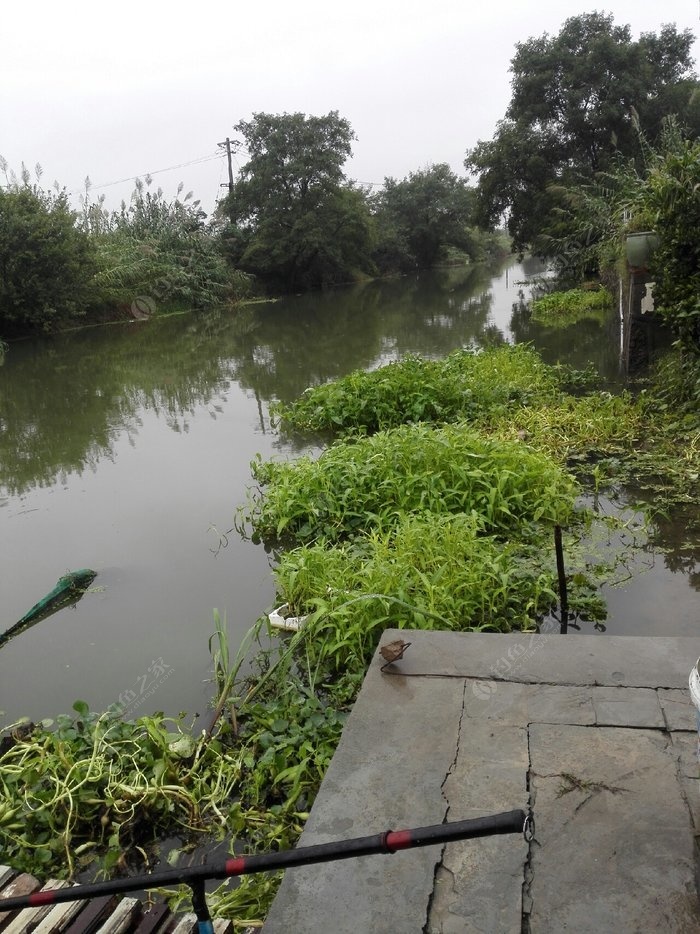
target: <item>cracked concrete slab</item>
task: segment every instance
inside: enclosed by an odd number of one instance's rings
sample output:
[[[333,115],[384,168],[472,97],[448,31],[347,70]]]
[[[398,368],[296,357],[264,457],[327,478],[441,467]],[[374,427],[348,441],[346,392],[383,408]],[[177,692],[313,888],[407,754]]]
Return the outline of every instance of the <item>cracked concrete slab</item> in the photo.
[[[288,870],[264,927],[265,934],[288,932],[351,934],[491,934],[548,934],[563,931],[700,931],[694,872],[700,861],[700,780],[694,712],[688,702],[687,678],[697,655],[697,640],[570,635],[566,637],[411,631],[411,649],[382,674],[380,654],[374,657],[300,841],[304,845],[484,815],[534,805],[538,840],[528,846],[519,835],[493,837]],[[387,630],[381,644],[406,635],[403,631]]]
[[[688,811],[679,793],[675,756],[669,736],[660,731],[618,728],[592,729],[584,727],[533,724],[530,729],[531,766],[537,825],[536,842],[532,850],[532,870],[530,927],[532,931],[660,931],[697,932],[700,928],[700,913],[695,885],[695,866]]]
[[[590,692],[595,714],[595,722],[600,727],[617,726],[657,729],[665,729],[666,723],[656,690],[648,688],[620,687],[597,687]]]
[[[688,637],[636,637],[600,635],[572,635],[563,641],[558,634],[541,635],[516,633],[505,634],[410,631],[412,646],[400,664],[400,670],[409,676],[460,677],[546,684],[593,685],[687,689],[689,671],[697,658],[698,639]],[[386,630],[385,639],[406,637],[404,630]]]
[[[504,837],[454,843],[445,847],[425,934],[461,934],[465,931],[508,934],[521,934],[521,894],[523,866],[527,857],[527,845],[522,837]],[[445,784],[444,793],[450,807],[449,817],[469,818],[502,811],[506,801],[513,808],[527,809],[528,729],[487,721],[471,722],[463,729],[458,758]]]
[[[595,723],[596,717],[589,688],[579,687],[563,687],[556,685],[529,684],[498,681],[475,680],[468,683],[465,702],[465,715],[472,720],[496,720],[506,723],[523,725],[530,722],[573,723],[584,725]]]
[[[460,680],[436,681],[427,686],[412,679],[382,677],[375,668],[364,684],[351,715],[352,727],[344,731],[299,844],[310,845],[398,829],[443,823],[449,806],[441,790],[457,755],[464,686]],[[423,930],[433,890],[435,870],[443,848],[439,845],[387,855],[377,855],[289,870],[264,926],[265,934],[297,932],[320,934],[367,931],[385,934]]]
[[[667,729],[674,731],[679,730],[696,731],[696,711],[691,701],[689,691],[687,687],[683,690],[669,689],[661,689],[657,691],[659,701],[665,717]]]

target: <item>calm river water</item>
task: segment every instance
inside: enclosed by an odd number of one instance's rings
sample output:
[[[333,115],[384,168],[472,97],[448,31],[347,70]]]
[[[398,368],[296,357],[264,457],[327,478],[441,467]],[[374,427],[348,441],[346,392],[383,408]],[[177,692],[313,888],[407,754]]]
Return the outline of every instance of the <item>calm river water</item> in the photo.
[[[491,341],[533,341],[547,361],[594,362],[611,381],[618,375],[618,333],[614,318],[604,326],[589,323],[563,332],[536,327],[523,312],[528,275],[540,270],[511,262],[497,275],[480,268],[453,270],[252,306],[235,315],[182,316],[80,330],[56,337],[13,343],[0,372],[0,632],[10,627],[68,571],[88,566],[99,572],[92,589],[78,604],[43,621],[0,647],[0,725],[24,715],[37,719],[69,710],[77,697],[99,710],[119,700],[131,716],[158,710],[204,714],[211,694],[208,640],[214,630],[213,608],[225,615],[233,646],[261,613],[274,605],[274,588],[266,551],[230,533],[224,548],[219,535],[232,527],[235,507],[244,500],[253,455],[289,457],[300,452],[270,429],[268,406],[273,399],[293,400],[308,386],[413,353],[440,357],[459,347]],[[695,634],[698,576],[651,550],[644,553],[645,574],[609,594],[608,633]]]

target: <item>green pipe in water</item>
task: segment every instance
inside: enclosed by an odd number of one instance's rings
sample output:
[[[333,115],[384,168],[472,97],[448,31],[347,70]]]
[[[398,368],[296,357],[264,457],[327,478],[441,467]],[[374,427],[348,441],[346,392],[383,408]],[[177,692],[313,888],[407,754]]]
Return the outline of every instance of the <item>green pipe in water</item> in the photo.
[[[88,569],[81,569],[76,571],[72,571],[61,577],[54,588],[31,608],[20,620],[9,629],[0,635],[0,646],[25,630],[63,608],[70,605],[74,605],[78,602],[97,575],[95,571]]]

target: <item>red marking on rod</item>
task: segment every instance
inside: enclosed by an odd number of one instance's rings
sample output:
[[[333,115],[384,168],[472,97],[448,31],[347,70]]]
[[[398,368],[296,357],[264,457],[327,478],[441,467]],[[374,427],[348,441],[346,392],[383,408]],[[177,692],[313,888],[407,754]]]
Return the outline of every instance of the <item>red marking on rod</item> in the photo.
[[[35,906],[49,904],[54,902],[56,894],[56,892],[52,890],[48,890],[46,891],[39,891],[29,895],[29,901],[30,905]]]
[[[225,866],[226,874],[229,876],[239,875],[244,873],[246,868],[246,858],[233,858],[226,861]]]
[[[410,848],[414,842],[411,830],[404,830],[402,831],[391,831],[387,833],[385,844],[387,849],[392,852],[399,849]]]

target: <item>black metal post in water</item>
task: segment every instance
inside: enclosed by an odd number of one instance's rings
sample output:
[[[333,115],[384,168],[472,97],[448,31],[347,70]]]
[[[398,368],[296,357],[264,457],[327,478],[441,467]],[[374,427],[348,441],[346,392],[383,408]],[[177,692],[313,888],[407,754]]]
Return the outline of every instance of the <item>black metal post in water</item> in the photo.
[[[562,531],[560,525],[555,525],[554,530],[556,559],[559,589],[560,607],[560,633],[565,635],[568,631],[568,597],[562,540]]]
[[[397,831],[387,831],[378,834],[272,853],[231,858],[220,864],[175,869],[126,879],[117,879],[104,882],[36,892],[30,895],[0,899],[0,912],[77,900],[84,900],[108,894],[122,893],[184,883],[193,889],[193,902],[200,926],[200,934],[209,934],[212,926],[206,927],[209,917],[204,894],[204,880],[217,879],[375,854],[391,854],[399,850],[479,837],[523,832],[527,836],[530,826],[529,820],[523,810],[519,809],[480,818]]]

